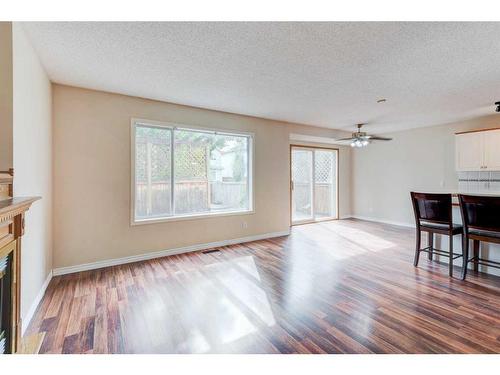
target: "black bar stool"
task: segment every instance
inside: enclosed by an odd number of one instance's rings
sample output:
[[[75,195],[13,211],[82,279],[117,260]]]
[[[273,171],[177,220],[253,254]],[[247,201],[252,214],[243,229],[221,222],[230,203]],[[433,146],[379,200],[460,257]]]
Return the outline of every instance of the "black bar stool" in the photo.
[[[464,254],[462,274],[463,281],[466,277],[468,263],[473,263],[474,267],[474,271],[478,271],[479,264],[495,268],[500,268],[500,263],[485,259],[479,257],[480,241],[495,243],[500,243],[500,197],[484,196],[459,195],[459,200],[464,230],[463,244]],[[472,258],[468,259],[469,240],[473,240],[473,247],[474,253]]]
[[[462,226],[457,224],[452,224],[452,198],[451,194],[437,194],[410,192],[415,216],[416,226],[416,248],[414,262],[414,266],[418,265],[420,252],[427,252],[429,260],[432,260],[433,253],[449,258],[449,277],[453,276],[453,260],[463,256],[462,254],[453,253],[453,235],[462,234]],[[433,244],[434,234],[449,235],[449,251],[447,252],[439,249],[435,249]],[[421,244],[421,232],[428,232],[428,246],[424,248],[420,248]]]

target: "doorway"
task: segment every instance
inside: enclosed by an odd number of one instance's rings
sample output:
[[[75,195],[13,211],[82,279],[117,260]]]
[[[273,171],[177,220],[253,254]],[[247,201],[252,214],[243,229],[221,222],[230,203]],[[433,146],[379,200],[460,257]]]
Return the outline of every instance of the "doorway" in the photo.
[[[291,224],[294,225],[334,219],[338,218],[338,149],[291,145],[291,164]]]

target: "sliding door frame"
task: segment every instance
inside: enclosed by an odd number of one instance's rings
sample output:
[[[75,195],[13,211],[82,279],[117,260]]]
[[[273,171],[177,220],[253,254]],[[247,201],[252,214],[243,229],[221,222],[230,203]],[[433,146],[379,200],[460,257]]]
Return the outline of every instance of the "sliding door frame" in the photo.
[[[289,207],[289,214],[290,226],[309,224],[318,222],[338,220],[339,218],[339,175],[340,153],[338,148],[332,147],[315,146],[298,144],[290,144],[289,153],[289,194],[290,198]],[[292,152],[294,148],[299,148],[311,150],[313,153],[313,163],[312,167],[313,171],[313,179],[312,184],[313,188],[312,201],[312,209],[313,219],[301,222],[293,223],[293,191],[292,187],[293,183],[292,178]],[[315,170],[314,172],[315,164],[315,157],[314,150],[321,150],[336,151],[336,195],[335,200],[336,213],[335,217],[331,217],[322,219],[315,219],[315,203],[314,199],[315,179]]]

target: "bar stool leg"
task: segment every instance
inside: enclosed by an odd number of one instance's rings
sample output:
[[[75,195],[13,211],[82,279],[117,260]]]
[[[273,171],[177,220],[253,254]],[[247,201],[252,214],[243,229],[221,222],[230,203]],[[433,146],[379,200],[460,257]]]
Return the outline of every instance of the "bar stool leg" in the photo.
[[[452,277],[453,275],[453,235],[451,232],[449,235],[449,276]]]
[[[429,249],[428,258],[431,262],[433,259],[433,245],[434,233],[430,232],[428,232],[428,243]]]
[[[473,255],[476,262],[473,263],[473,268],[475,272],[478,272],[479,268],[477,261],[479,257],[480,241],[478,240],[473,240]]]
[[[468,259],[468,252],[469,240],[467,235],[462,235],[462,255],[463,261],[461,279],[465,281],[467,271]]]
[[[418,264],[420,251],[421,241],[421,232],[417,226],[416,235],[416,247],[414,261],[414,266],[416,267]]]

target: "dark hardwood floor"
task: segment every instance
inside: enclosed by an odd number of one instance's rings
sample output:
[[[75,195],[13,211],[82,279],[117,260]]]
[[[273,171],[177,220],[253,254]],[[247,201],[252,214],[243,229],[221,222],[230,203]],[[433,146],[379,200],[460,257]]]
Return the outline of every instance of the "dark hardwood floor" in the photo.
[[[344,220],[294,227],[291,236],[220,248],[220,252],[205,254],[198,252],[58,277],[52,280],[27,333],[45,332],[41,353],[381,353],[500,353],[500,278],[471,272],[466,281],[449,278],[446,264],[432,263],[423,255],[418,268],[413,268],[414,230],[400,227],[353,220]]]

